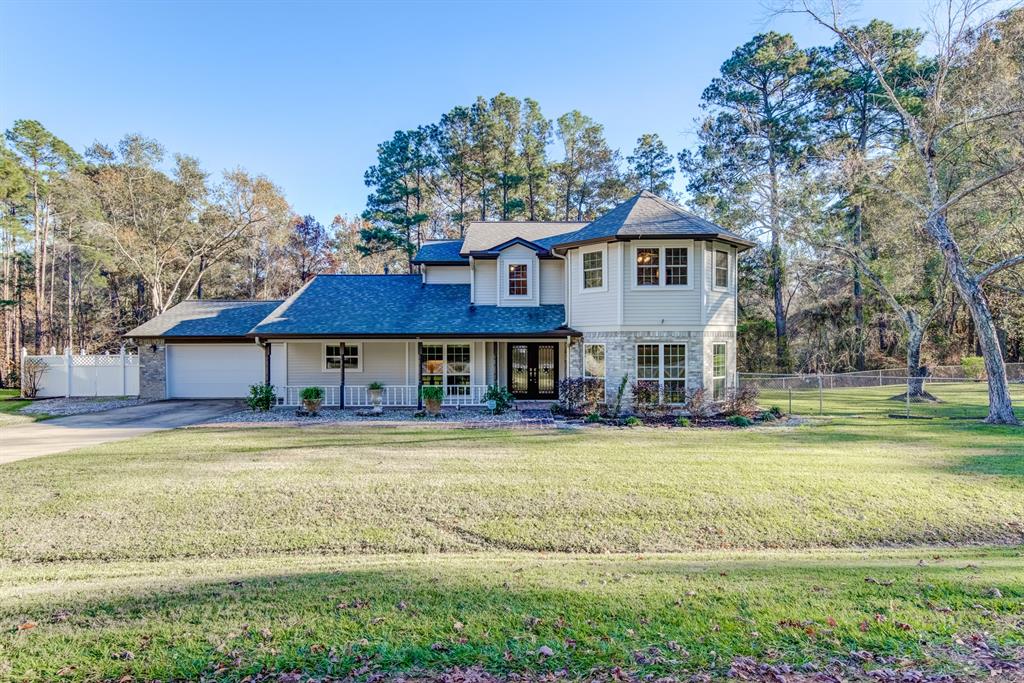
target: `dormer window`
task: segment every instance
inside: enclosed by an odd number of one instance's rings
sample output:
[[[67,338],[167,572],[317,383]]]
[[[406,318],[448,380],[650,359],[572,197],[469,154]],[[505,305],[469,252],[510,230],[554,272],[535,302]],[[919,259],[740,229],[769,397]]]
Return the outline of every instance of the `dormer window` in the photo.
[[[528,264],[524,263],[513,263],[508,265],[508,296],[513,297],[525,297],[529,296],[528,276]]]

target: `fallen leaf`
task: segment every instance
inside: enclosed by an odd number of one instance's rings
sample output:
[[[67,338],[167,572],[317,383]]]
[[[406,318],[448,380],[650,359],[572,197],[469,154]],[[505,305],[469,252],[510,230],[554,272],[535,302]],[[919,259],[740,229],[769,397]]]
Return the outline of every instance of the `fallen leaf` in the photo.
[[[20,631],[25,631],[33,629],[37,627],[37,622],[29,620],[26,620],[19,624],[17,628]]]
[[[537,656],[550,657],[554,655],[554,651],[547,645],[544,645],[537,649]]]

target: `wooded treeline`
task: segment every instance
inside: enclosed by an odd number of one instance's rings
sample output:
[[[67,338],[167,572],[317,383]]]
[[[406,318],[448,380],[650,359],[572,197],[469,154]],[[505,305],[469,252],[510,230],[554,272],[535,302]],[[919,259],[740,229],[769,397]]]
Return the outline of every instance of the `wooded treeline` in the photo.
[[[256,298],[285,296],[316,272],[403,272],[422,240],[460,236],[472,220],[588,220],[642,188],[670,198],[676,173],[685,178],[689,208],[759,242],[741,261],[740,364],[751,371],[841,371],[906,363],[912,373],[977,352],[1001,351],[1012,361],[1024,355],[1024,92],[1024,10],[981,19],[977,3],[963,3],[925,32],[876,21],[853,27],[832,16],[809,15],[836,35],[832,45],[801,47],[789,36],[765,32],[736,48],[702,96],[703,111],[690,149],[672,150],[656,133],[639,134],[634,150],[612,149],[600,124],[576,110],[549,119],[538,101],[501,94],[453,107],[436,121],[398,132],[377,147],[377,161],[364,175],[370,191],[364,215],[323,226],[311,217],[298,217],[270,179],[237,168],[212,177],[191,157],[168,155],[157,142],[138,136],[77,152],[35,121],[18,121],[8,130],[0,161],[0,199],[3,209],[3,377],[10,378],[19,346],[110,348],[127,329],[188,296]]]

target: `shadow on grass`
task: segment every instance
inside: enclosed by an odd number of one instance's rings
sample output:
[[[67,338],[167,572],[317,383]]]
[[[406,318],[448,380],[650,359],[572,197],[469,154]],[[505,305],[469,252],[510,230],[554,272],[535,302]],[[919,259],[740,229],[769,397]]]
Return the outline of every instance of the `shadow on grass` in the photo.
[[[102,596],[74,595],[56,600],[31,596],[0,610],[0,623],[6,623],[14,676],[31,669],[51,678],[59,668],[70,666],[82,677],[194,679],[205,674],[219,680],[236,680],[264,670],[300,670],[312,676],[482,665],[493,671],[566,669],[576,675],[617,666],[643,673],[663,674],[702,670],[724,671],[733,656],[776,657],[795,663],[847,655],[853,648],[922,659],[921,643],[947,639],[957,629],[978,624],[977,603],[995,611],[1010,610],[1024,592],[1002,565],[989,579],[1003,587],[1001,598],[986,597],[974,583],[977,574],[952,565],[921,568],[910,561],[873,567],[856,561],[644,562],[621,560],[568,561],[526,559],[457,561],[353,569],[254,573],[203,580],[201,566],[169,576],[141,580],[135,571],[124,572],[125,585],[112,580]],[[892,584],[865,583],[865,573],[878,573]],[[39,625],[30,632],[20,633],[16,625],[31,620]],[[952,610],[939,615],[929,606],[935,600]],[[890,617],[861,626],[874,612]],[[96,590],[96,577],[89,577],[83,590]],[[550,648],[550,655],[538,657],[540,647]]]

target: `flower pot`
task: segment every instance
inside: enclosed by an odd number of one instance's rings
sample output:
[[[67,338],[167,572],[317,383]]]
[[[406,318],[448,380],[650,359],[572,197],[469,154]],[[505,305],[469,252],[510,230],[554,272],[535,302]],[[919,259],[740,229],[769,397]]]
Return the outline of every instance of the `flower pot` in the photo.
[[[442,401],[438,399],[425,399],[424,403],[426,411],[429,415],[435,416],[439,415],[441,411]]]
[[[369,395],[373,413],[383,413],[382,402],[382,389],[369,389]]]
[[[317,414],[320,408],[322,403],[322,399],[312,400],[302,400],[305,410],[312,416]]]

